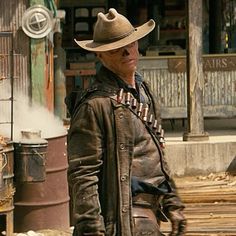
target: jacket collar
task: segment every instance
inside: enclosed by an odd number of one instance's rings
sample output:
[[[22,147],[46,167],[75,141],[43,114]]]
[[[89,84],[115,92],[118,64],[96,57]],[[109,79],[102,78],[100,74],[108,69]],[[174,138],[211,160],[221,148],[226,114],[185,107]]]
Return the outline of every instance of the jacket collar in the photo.
[[[126,91],[129,91],[133,89],[131,86],[126,83],[121,79],[114,73],[105,67],[103,66],[102,65],[97,75],[97,79],[96,77],[97,82],[102,83],[104,83],[112,87],[117,88],[117,89],[122,88]],[[138,89],[141,85],[143,81],[143,80],[140,74],[136,72],[135,73],[135,80],[136,86]]]

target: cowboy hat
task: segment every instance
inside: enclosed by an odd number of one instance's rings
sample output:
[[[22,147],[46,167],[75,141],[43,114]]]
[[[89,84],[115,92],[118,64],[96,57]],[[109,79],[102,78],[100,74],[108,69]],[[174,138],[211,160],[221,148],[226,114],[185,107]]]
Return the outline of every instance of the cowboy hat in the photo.
[[[75,42],[81,47],[86,50],[91,51],[98,52],[107,51],[120,48],[129,44],[142,38],[152,31],[155,27],[155,23],[152,19],[140,26],[136,28],[133,27],[127,18],[117,12],[114,8],[110,8],[108,13],[106,14],[99,12],[97,16],[97,21],[94,28],[93,40],[89,40],[77,41],[75,38]]]

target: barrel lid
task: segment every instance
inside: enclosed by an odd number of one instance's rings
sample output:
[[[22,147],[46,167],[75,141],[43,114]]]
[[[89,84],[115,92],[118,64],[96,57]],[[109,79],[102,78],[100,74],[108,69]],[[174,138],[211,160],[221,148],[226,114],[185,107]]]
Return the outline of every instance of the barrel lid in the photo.
[[[29,144],[31,145],[36,144],[34,145],[41,144],[47,144],[48,142],[47,140],[40,138],[36,139],[21,139],[15,142],[15,143],[24,144]]]
[[[41,130],[34,130],[30,129],[28,130],[22,130],[21,133],[21,139],[16,141],[16,143],[25,144],[31,144],[29,145],[36,144],[47,144],[48,142],[48,141],[42,138],[41,137]]]

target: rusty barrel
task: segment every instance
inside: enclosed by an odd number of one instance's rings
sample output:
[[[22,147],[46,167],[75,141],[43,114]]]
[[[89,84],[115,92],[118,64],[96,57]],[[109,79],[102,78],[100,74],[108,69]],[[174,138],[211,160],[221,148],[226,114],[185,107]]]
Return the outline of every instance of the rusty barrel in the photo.
[[[0,144],[0,191],[4,188],[3,175],[3,169],[5,168],[6,164],[6,158],[4,154],[3,156],[3,148]],[[2,199],[2,198],[0,194],[0,199]],[[1,194],[1,191],[0,193]]]
[[[15,207],[14,222],[16,232],[24,232],[29,230],[52,229],[68,230],[69,226],[69,199],[67,179],[67,174],[68,164],[66,150],[66,131],[65,134],[50,138],[47,138],[48,144],[46,155],[46,177],[44,181],[38,182],[20,182],[16,181]]]
[[[12,142],[6,142],[4,145],[0,146],[0,232],[6,229],[6,220],[2,219],[5,216],[1,214],[3,213],[6,214],[12,212],[13,212],[14,207],[13,203],[13,199],[15,191],[13,177],[14,179],[14,147]],[[8,222],[9,224],[13,224],[13,222]]]

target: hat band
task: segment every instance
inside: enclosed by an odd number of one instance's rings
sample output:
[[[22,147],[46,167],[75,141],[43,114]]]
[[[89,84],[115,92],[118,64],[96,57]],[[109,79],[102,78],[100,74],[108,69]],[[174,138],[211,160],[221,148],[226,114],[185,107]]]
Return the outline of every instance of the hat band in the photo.
[[[111,43],[124,38],[132,34],[135,30],[135,28],[134,28],[129,32],[124,34],[116,37],[110,38],[106,40],[102,40],[98,41],[99,40],[94,40],[94,42],[99,43]]]

